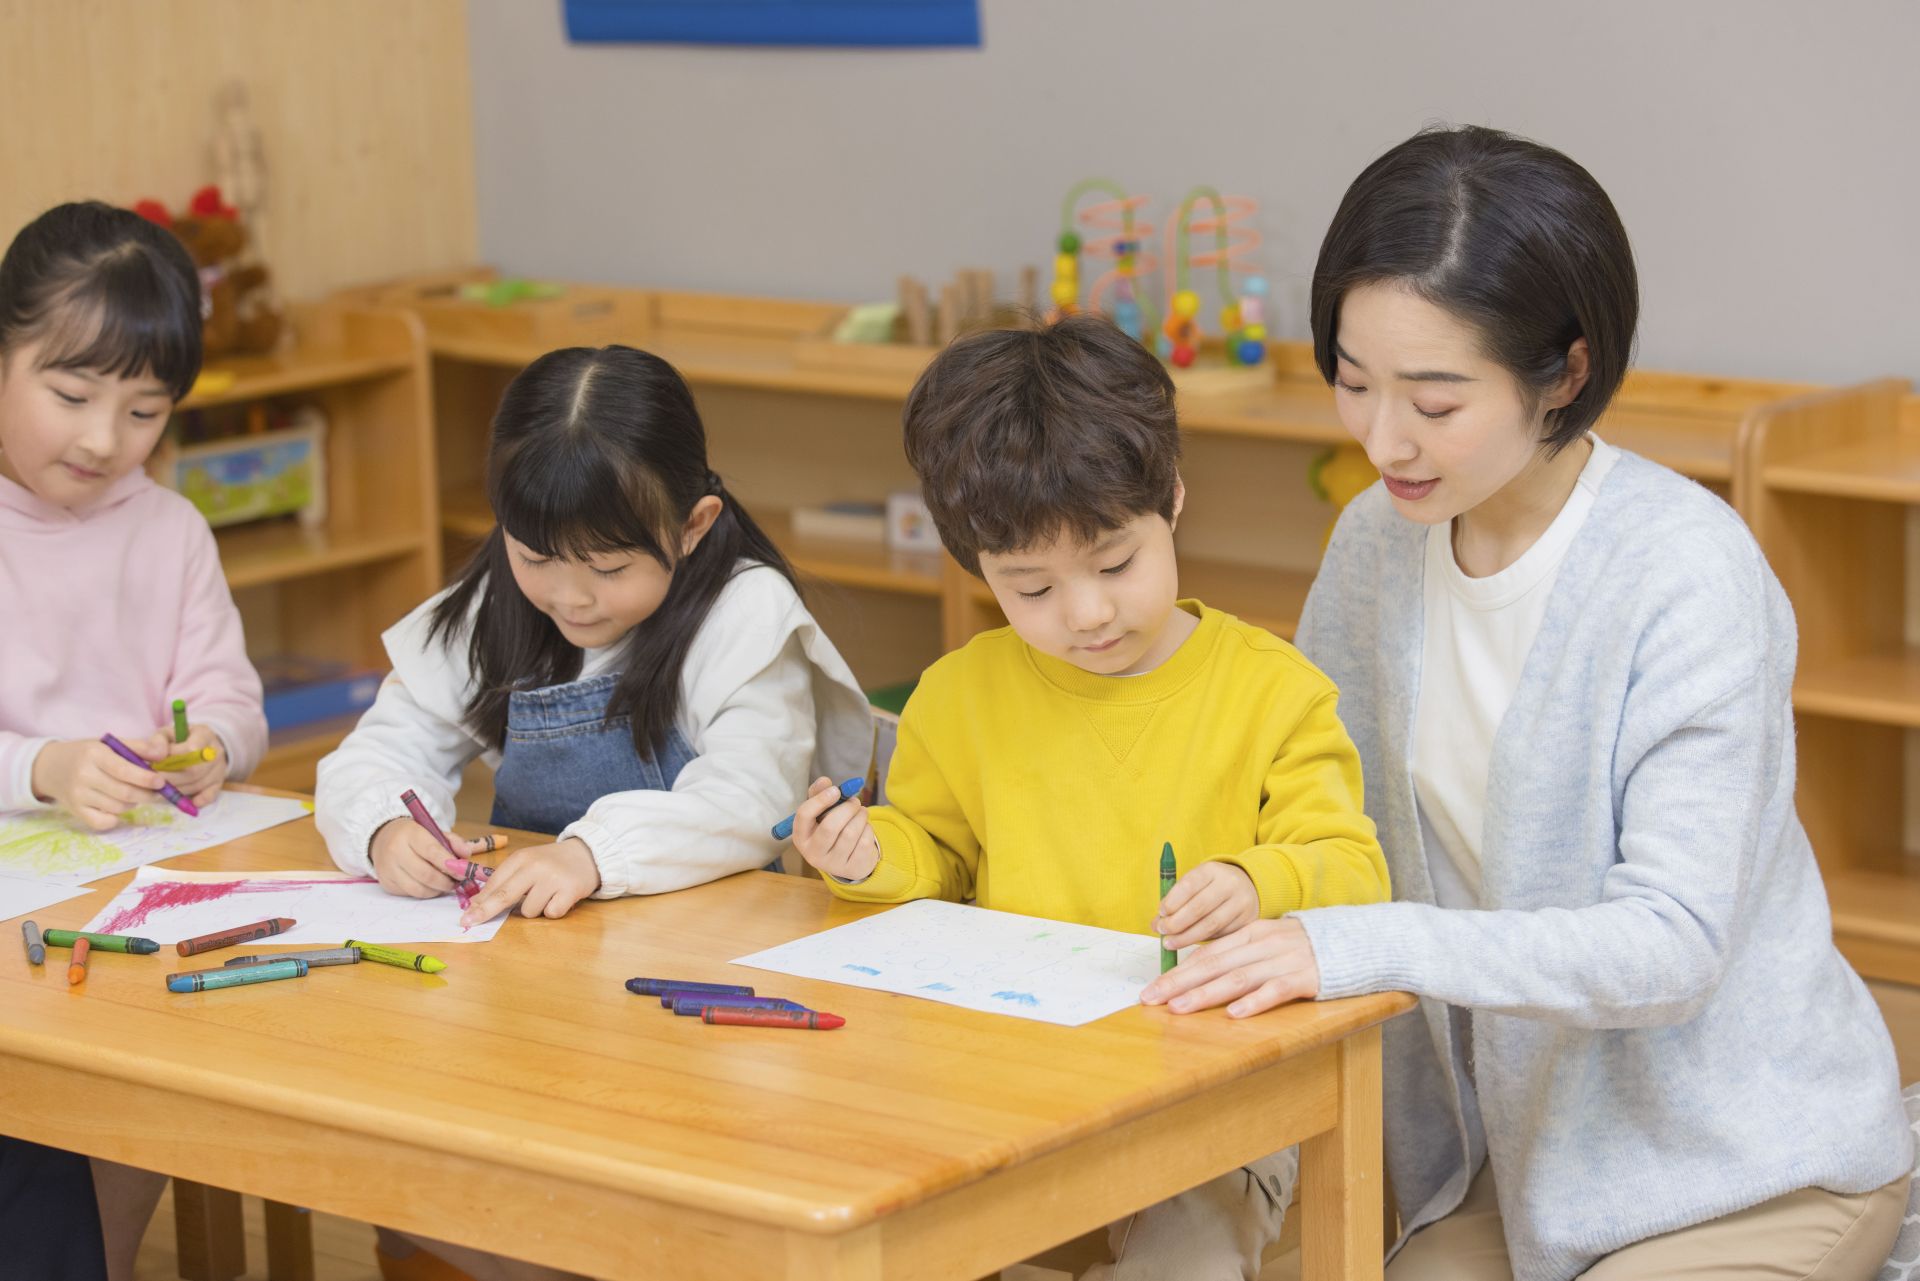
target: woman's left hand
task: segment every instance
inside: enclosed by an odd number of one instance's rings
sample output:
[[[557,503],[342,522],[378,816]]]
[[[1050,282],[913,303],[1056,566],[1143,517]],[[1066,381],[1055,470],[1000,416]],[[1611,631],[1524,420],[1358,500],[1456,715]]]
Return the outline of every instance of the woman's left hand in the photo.
[[[463,928],[479,924],[518,905],[522,915],[558,918],[600,887],[601,879],[592,852],[582,840],[571,838],[555,843],[532,847],[513,853],[500,863],[480,893],[473,898],[459,920]]]
[[[1292,1001],[1317,998],[1321,979],[1309,937],[1299,922],[1284,918],[1277,920],[1261,920],[1195,950],[1174,969],[1157,977],[1142,993],[1143,1004],[1166,1004],[1174,1013],[1189,1013],[1229,1003],[1227,1013],[1234,1018],[1248,1017]]]

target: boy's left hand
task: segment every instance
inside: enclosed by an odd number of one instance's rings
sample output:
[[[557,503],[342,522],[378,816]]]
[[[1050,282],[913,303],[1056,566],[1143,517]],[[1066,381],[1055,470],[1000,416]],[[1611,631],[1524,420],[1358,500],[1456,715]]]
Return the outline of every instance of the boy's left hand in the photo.
[[[190,725],[188,738],[180,743],[172,740],[173,730],[171,724],[160,727],[158,734],[169,744],[164,755],[175,755],[211,747],[217,752],[215,759],[183,770],[166,772],[162,776],[199,807],[207,805],[219,796],[230,767],[224,745],[210,727],[203,725]]]
[[[1163,901],[1153,928],[1167,948],[1178,950],[1227,935],[1259,919],[1259,899],[1249,874],[1235,864],[1212,861],[1203,863],[1176,882]]]
[[[599,888],[602,880],[589,846],[576,837],[515,852],[500,863],[480,893],[473,898],[459,920],[462,927],[474,926],[518,905],[523,916],[558,918]]]

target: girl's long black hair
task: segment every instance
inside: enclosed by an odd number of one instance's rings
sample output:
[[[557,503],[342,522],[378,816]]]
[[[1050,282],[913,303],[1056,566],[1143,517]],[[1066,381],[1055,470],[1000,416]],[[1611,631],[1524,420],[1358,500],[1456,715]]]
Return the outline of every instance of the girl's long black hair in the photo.
[[[635,751],[649,757],[663,747],[679,707],[681,675],[689,648],[720,592],[736,573],[754,563],[772,566],[793,583],[795,575],[781,553],[708,469],[705,433],[689,388],[670,364],[644,351],[618,346],[558,349],[535,360],[509,384],[492,423],[486,490],[498,523],[432,614],[429,635],[450,646],[473,616],[468,656],[476,684],[465,710],[468,727],[497,750],[504,742],[510,693],[565,683],[579,677],[583,654],[519,591],[513,580],[504,533],[545,557],[581,559],[597,553],[644,552],[673,573],[661,607],[629,633],[606,718],[629,717]],[[708,494],[719,497],[723,509],[694,551],[680,555],[681,531],[695,504]]]

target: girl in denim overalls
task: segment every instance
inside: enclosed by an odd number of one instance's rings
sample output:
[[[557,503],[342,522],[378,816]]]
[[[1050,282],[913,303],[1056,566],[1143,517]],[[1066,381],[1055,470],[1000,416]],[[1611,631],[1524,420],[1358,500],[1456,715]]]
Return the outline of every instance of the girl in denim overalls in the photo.
[[[820,773],[846,778],[866,771],[872,743],[868,705],[844,662],[802,603],[785,559],[708,468],[704,431],[686,384],[665,361],[629,347],[560,349],[533,362],[508,386],[492,426],[486,491],[499,523],[451,588],[420,606],[383,636],[394,670],[358,726],[318,768],[317,822],[341,868],[374,875],[392,893],[425,898],[454,890],[445,852],[408,814],[399,797],[411,788],[448,830],[463,769],[477,755],[495,769],[494,823],[558,836],[507,856],[467,913],[475,921],[516,906],[527,916],[560,917],[582,899],[671,891],[769,864],[780,851],[769,831]],[[453,836],[463,855],[488,848]]]

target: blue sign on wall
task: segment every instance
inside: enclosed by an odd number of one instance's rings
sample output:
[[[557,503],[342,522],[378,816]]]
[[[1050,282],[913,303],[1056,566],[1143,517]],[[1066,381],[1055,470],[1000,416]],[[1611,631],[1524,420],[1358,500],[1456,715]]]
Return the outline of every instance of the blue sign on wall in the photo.
[[[978,0],[564,0],[568,36],[574,42],[648,42],[725,44],[848,46],[979,46],[980,38]]]

